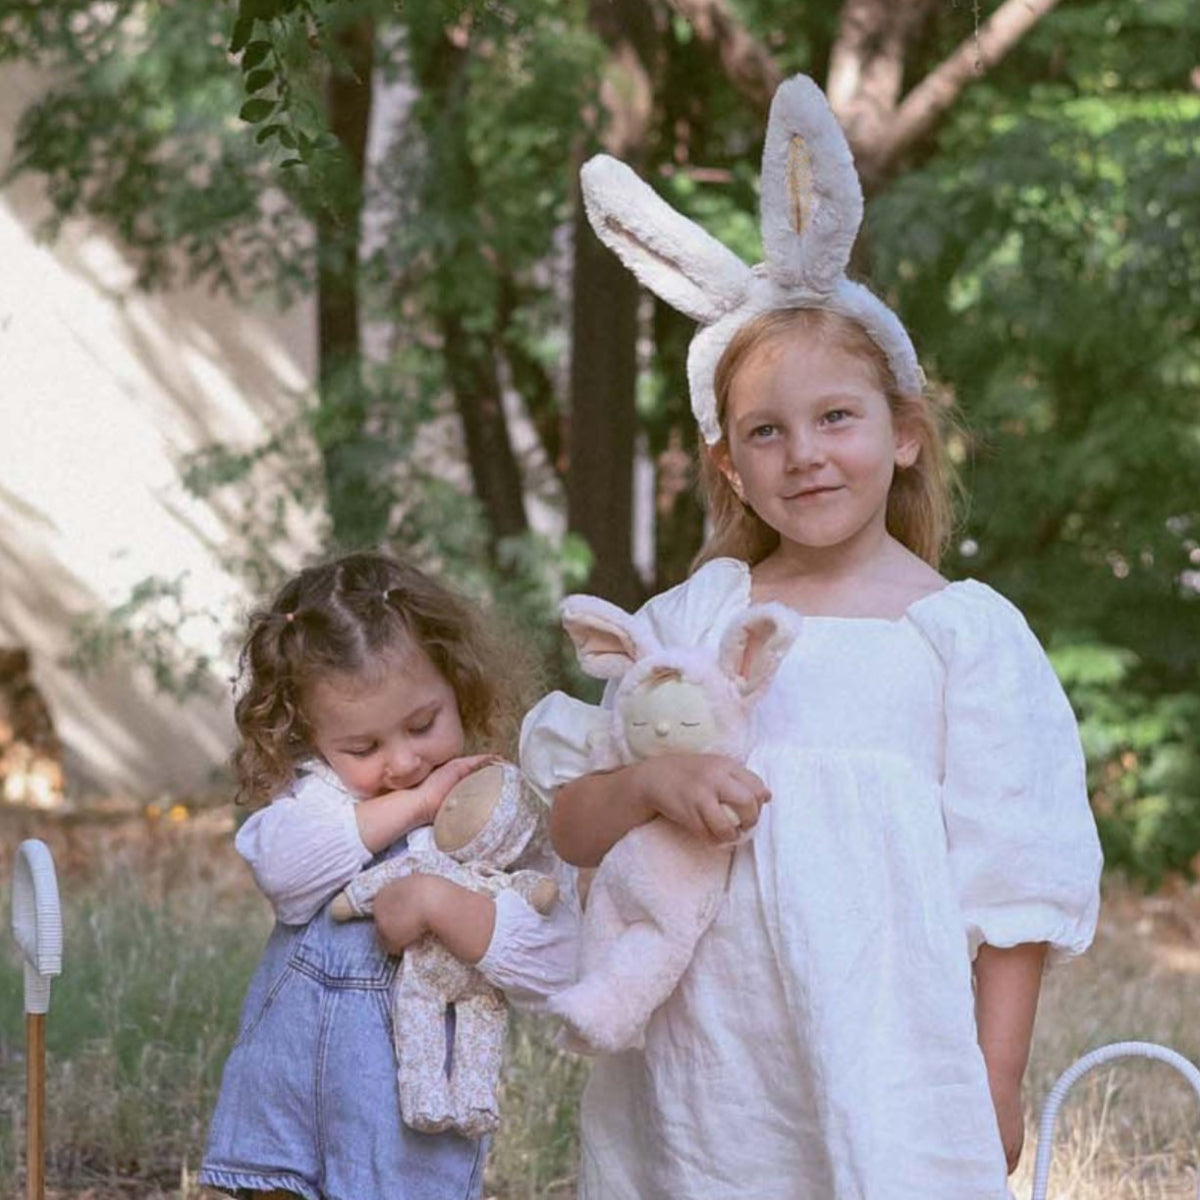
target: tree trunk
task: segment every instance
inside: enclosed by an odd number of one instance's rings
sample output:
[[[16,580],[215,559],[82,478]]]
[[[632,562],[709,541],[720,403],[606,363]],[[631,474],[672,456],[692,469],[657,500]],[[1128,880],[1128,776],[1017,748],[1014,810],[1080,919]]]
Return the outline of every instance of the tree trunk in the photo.
[[[575,204],[567,496],[569,528],[583,537],[595,557],[588,588],[627,609],[638,605],[645,591],[632,560],[632,497],[637,369],[636,354],[638,289],[634,278],[592,232],[578,192]],[[653,103],[653,87],[648,64],[653,62],[656,36],[647,6],[637,0],[591,0],[588,19],[610,48],[608,75],[600,92],[606,121],[602,139],[604,149],[637,168],[644,156]]]
[[[331,170],[316,220],[317,258],[318,426],[334,543],[345,548],[369,544],[383,534],[388,520],[388,493],[374,481],[367,428],[368,401],[361,377],[358,276],[366,144],[371,108],[375,28],[371,20],[359,20],[330,29],[338,51],[326,86],[330,128],[341,144],[343,158]]]
[[[521,474],[511,444],[502,401],[501,385],[490,340],[486,336],[466,330],[460,314],[446,307],[438,315],[447,375],[463,428],[475,493],[484,509],[493,550],[500,539],[524,534],[528,527]]]
[[[637,607],[643,591],[632,562],[632,481],[636,421],[634,399],[636,382],[637,286],[633,276],[595,236],[580,203],[576,204],[572,324],[570,454],[567,476],[567,500],[570,529],[584,537],[595,558],[588,589],[626,608]]]
[[[509,435],[497,362],[497,331],[474,328],[461,299],[497,285],[494,269],[483,255],[478,237],[460,237],[438,269],[435,317],[441,337],[446,376],[462,424],[473,488],[486,519],[493,558],[500,539],[521,535],[528,529],[522,478]],[[437,140],[436,152],[440,160],[443,194],[431,200],[479,215],[482,205],[478,176],[465,139],[465,114],[469,99],[467,70],[470,52],[469,29],[446,30],[419,83],[428,96],[435,97],[440,120],[429,138]],[[472,289],[462,286],[463,279],[474,280]]]
[[[1007,0],[946,59],[901,97],[908,52],[921,28],[936,9],[936,0],[845,0],[825,90],[831,106],[847,135],[867,197],[881,190],[900,168],[902,156],[937,127],[966,87],[1002,59],[1031,27],[1056,6],[1058,0]]]

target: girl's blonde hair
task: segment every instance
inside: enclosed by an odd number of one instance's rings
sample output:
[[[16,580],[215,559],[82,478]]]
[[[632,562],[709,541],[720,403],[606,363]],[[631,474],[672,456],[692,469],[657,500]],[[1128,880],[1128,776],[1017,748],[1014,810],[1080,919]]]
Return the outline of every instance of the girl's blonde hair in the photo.
[[[498,639],[485,629],[474,606],[411,564],[381,553],[359,552],[304,569],[284,585],[267,607],[252,614],[239,659],[239,683],[244,685],[233,712],[241,741],[234,755],[239,802],[263,803],[289,783],[298,762],[317,753],[304,710],[304,698],[313,683],[332,674],[381,675],[396,668],[403,653],[413,647],[422,651],[450,685],[457,700],[469,750],[509,752],[533,672],[516,639]]]
[[[888,402],[895,426],[915,435],[920,449],[912,467],[897,468],[888,497],[886,520],[887,532],[936,569],[951,533],[957,481],[946,452],[945,437],[949,414],[923,393],[902,393],[897,386],[884,353],[856,321],[824,308],[795,308],[770,311],[746,323],[734,336],[717,364],[713,382],[722,440],[700,457],[700,481],[711,523],[711,533],[693,563],[692,570],[717,557],[735,557],[754,565],[778,547],[779,535],[739,499],[715,460],[715,453],[725,445],[729,395],[735,375],[757,350],[792,333],[801,332],[867,362]]]

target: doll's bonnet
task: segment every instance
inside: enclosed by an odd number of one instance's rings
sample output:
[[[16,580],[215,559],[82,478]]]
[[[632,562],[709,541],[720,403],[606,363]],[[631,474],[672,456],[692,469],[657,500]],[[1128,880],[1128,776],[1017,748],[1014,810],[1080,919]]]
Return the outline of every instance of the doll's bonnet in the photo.
[[[844,275],[863,215],[863,196],[848,144],[821,90],[808,76],[796,75],[780,85],[771,104],[762,162],[761,217],[765,262],[752,268],[688,218],[674,210],[626,165],[607,155],[594,156],[581,169],[581,183],[586,210],[593,228],[644,286],[700,324],[689,348],[687,365],[692,408],[705,441],[711,445],[721,437],[713,385],[717,363],[737,330],[764,312],[792,308],[826,308],[858,322],[884,353],[900,390],[919,393],[925,382],[912,342],[897,316],[866,288]]]

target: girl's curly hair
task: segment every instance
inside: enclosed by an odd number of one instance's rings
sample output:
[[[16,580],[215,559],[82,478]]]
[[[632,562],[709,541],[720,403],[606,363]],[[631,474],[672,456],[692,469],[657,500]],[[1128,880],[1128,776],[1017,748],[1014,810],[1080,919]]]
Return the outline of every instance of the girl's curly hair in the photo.
[[[238,662],[241,691],[233,710],[241,741],[234,755],[239,802],[264,803],[291,781],[296,764],[316,751],[304,710],[304,696],[314,682],[330,674],[383,673],[412,645],[421,649],[450,685],[456,697],[469,750],[510,752],[519,717],[534,681],[529,658],[515,637],[500,638],[485,628],[474,605],[411,564],[383,553],[359,551],[304,569],[285,584],[266,608],[253,612]]]

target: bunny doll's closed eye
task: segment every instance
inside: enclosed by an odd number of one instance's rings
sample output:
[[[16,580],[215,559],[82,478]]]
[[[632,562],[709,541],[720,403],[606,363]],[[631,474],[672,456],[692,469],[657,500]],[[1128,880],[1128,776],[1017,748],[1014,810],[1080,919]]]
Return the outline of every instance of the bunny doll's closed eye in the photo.
[[[591,884],[582,928],[579,982],[551,999],[550,1010],[567,1024],[572,1049],[614,1052],[640,1045],[647,1020],[674,989],[721,901],[733,848],[706,841],[661,816],[628,832],[606,855]],[[617,682],[611,700],[610,725],[594,740],[593,769],[607,769],[667,753],[720,753],[741,761],[749,748],[752,707],[766,690],[797,633],[799,617],[781,605],[757,605],[730,622],[716,647],[663,647],[643,621],[596,597],[574,596],[563,602],[562,618],[586,673]]]

